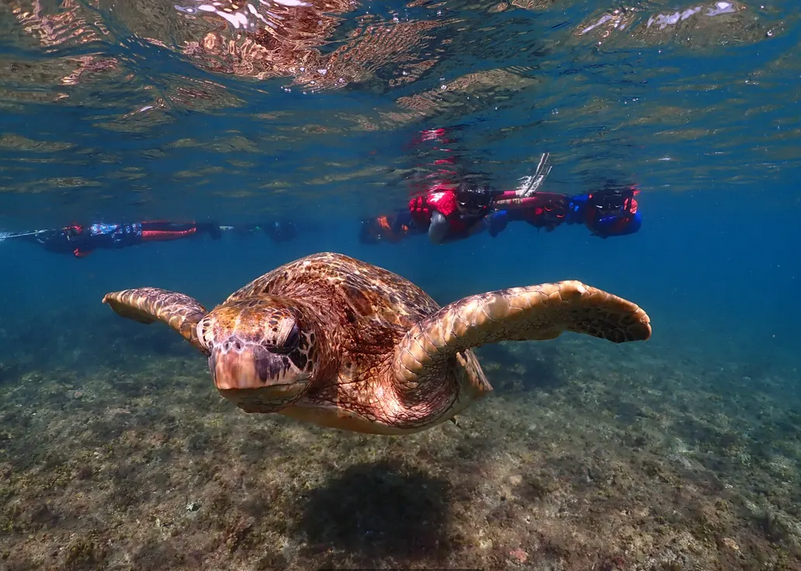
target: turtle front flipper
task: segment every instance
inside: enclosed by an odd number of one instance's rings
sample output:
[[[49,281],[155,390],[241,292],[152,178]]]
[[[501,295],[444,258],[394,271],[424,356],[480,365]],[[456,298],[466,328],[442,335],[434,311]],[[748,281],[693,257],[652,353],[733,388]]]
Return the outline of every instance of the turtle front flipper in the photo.
[[[470,296],[447,305],[411,328],[398,345],[395,354],[394,371],[399,381],[406,386],[413,386],[441,367],[442,363],[458,352],[486,344],[508,340],[544,340],[557,338],[564,330],[591,335],[617,343],[648,339],[651,334],[650,320],[646,313],[633,303],[577,281],[564,281],[558,283],[506,289]]]
[[[179,333],[191,344],[202,352],[208,355],[208,350],[199,342],[196,330],[197,325],[207,312],[203,306],[196,300],[186,295],[157,288],[146,287],[144,288],[130,289],[106,294],[101,302],[108,304],[118,314],[123,317],[147,324],[160,321],[166,324]]]

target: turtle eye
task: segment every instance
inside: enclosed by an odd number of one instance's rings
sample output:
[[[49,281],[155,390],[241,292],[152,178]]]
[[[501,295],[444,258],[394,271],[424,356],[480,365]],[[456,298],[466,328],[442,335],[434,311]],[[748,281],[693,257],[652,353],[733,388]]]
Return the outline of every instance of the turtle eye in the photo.
[[[298,325],[294,324],[292,328],[281,345],[277,349],[281,352],[289,352],[297,347],[300,339],[300,331]]]

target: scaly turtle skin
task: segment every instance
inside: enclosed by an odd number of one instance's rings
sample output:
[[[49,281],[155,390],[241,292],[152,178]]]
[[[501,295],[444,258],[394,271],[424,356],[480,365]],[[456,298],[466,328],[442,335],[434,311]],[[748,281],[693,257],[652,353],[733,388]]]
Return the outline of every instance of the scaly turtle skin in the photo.
[[[565,330],[591,335],[618,343],[649,339],[651,331],[648,315],[633,303],[576,281],[514,288],[473,295],[442,307],[417,286],[392,272],[338,253],[318,253],[281,266],[238,290],[210,312],[189,296],[154,288],[133,289],[108,294],[102,299],[118,314],[147,324],[159,320],[173,328],[209,358],[209,367],[218,391],[246,412],[277,413],[319,425],[360,432],[382,434],[404,434],[426,429],[448,420],[492,390],[471,348],[505,340],[543,340],[556,338]]]

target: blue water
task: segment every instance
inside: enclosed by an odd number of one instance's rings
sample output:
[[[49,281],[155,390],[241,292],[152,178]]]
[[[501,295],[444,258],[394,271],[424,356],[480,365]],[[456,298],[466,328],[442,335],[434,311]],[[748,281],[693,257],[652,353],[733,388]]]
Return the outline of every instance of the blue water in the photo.
[[[613,354],[638,386],[652,379],[663,390],[677,370],[686,383],[675,394],[699,384],[712,387],[716,398],[750,400],[744,378],[770,377],[775,409],[797,421],[801,333],[801,198],[797,186],[801,176],[801,26],[794,3],[641,1],[624,8],[597,0],[541,2],[333,2],[306,7],[252,2],[252,33],[273,29],[274,62],[198,52],[205,38],[247,47],[254,39],[210,11],[201,19],[194,0],[179,5],[158,0],[34,2],[7,0],[0,7],[0,232],[14,232],[98,221],[195,220],[237,224],[288,217],[302,229],[297,239],[275,244],[264,235],[209,237],[95,252],[82,260],[12,240],[0,241],[0,389],[8,395],[32,374],[86,377],[117,369],[144,375],[152,359],[198,357],[169,331],[123,322],[99,301],[106,292],[151,285],[187,293],[211,308],[240,286],[283,263],[319,251],[338,251],[390,269],[417,283],[442,304],[485,290],[575,278],[637,302],[651,316],[653,338],[629,354],[626,346]],[[419,235],[397,244],[364,245],[358,241],[359,221],[404,207],[420,174],[429,172],[435,148],[412,143],[423,129],[446,128],[453,142],[448,146],[463,172],[500,188],[513,188],[548,150],[554,165],[544,190],[578,195],[610,181],[638,185],[643,226],[636,235],[599,239],[580,226],[563,226],[549,233],[515,222],[497,238],[483,235],[438,247]],[[743,523],[736,538],[745,551],[754,528],[774,547],[768,560],[797,570],[801,546],[797,510],[774,501],[795,524]],[[743,493],[768,498],[781,487],[797,500],[801,458],[797,449],[781,448],[789,471]],[[152,346],[137,341],[135,360],[115,354],[113,340],[152,335]],[[710,381],[702,375],[731,366],[749,374]],[[334,560],[387,565],[414,560],[388,557]],[[426,560],[468,565],[472,560],[455,547],[447,559]],[[190,373],[216,399],[200,365]],[[795,443],[798,426],[790,421],[779,432]],[[9,550],[22,544],[26,532],[3,543]],[[502,366],[511,371],[520,363],[511,352]],[[659,362],[665,378],[652,377],[652,363]],[[734,569],[722,554],[715,568]],[[14,466],[15,456],[4,449],[2,461]],[[662,425],[666,441],[679,434]],[[750,554],[736,565],[757,565]]]
[[[795,248],[801,238],[795,205],[784,211],[758,203],[747,209],[746,205],[757,196],[752,191],[732,190],[728,192],[706,191],[673,195],[645,192],[639,206],[645,214],[643,228],[634,236],[603,239],[592,237],[584,227],[561,227],[550,233],[514,223],[496,239],[483,234],[463,242],[439,246],[430,245],[425,236],[415,236],[400,244],[363,245],[356,240],[356,220],[338,216],[331,220],[317,219],[315,229],[291,242],[275,245],[265,236],[225,236],[217,242],[204,237],[194,240],[147,244],[123,250],[99,250],[83,260],[48,253],[31,244],[6,243],[0,253],[3,267],[8,269],[2,285],[2,298],[6,322],[47,315],[48,309],[68,310],[77,314],[104,315],[106,308],[98,303],[107,291],[150,285],[186,292],[211,308],[235,289],[276,266],[317,251],[339,251],[396,271],[420,285],[442,304],[479,291],[565,279],[579,279],[633,300],[650,312],[654,327],[654,340],[702,342],[719,351],[734,342],[751,351],[795,360],[801,307],[797,298],[801,267]],[[70,327],[81,327],[79,320]]]

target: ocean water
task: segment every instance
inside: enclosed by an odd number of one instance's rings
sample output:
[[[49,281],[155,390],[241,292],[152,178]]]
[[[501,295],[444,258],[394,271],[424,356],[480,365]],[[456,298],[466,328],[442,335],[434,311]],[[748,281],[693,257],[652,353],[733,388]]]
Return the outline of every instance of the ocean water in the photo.
[[[299,229],[295,239],[277,243],[264,234],[208,236],[95,252],[82,259],[11,238],[0,243],[0,569],[417,569],[662,570],[801,569],[801,295],[801,193],[801,26],[794,3],[652,1],[617,4],[598,0],[386,2],[263,0],[238,3],[146,0],[2,1],[0,14],[0,232],[22,232],[77,223],[165,220],[247,224],[289,218]],[[243,284],[282,264],[320,251],[337,251],[386,268],[415,282],[441,304],[494,289],[574,278],[629,299],[648,311],[654,331],[649,341],[618,345],[569,332],[553,341],[505,342],[476,350],[494,392],[449,423],[406,437],[371,436],[320,428],[275,415],[247,415],[216,393],[204,358],[167,327],[125,321],[100,302],[106,292],[148,285],[183,292],[211,308]],[[607,184],[638,185],[642,228],[632,235],[600,239],[578,225],[543,232],[518,221],[494,238],[484,234],[441,246],[415,235],[397,244],[359,242],[360,220],[402,209],[443,153],[441,144],[418,141],[428,129],[445,129],[448,153],[463,176],[504,189],[514,188],[547,150],[553,166],[544,190],[577,195]]]

